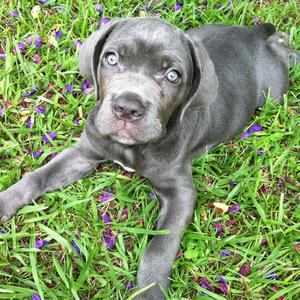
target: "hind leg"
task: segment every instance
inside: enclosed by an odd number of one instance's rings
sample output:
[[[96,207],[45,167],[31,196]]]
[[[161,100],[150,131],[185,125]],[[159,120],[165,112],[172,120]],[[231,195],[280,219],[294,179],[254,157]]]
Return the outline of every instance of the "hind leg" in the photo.
[[[258,98],[257,109],[263,106],[266,97],[269,96],[273,99],[279,104],[283,102],[283,94],[287,93],[288,87],[289,50],[290,52],[291,50],[288,46],[288,36],[281,32],[276,32],[267,39],[266,47],[264,48],[259,59],[260,63],[257,68],[259,81],[260,82],[259,87],[260,92]]]
[[[278,44],[285,45],[283,46],[288,46],[289,44],[289,39],[288,35],[282,32],[277,32],[275,33],[268,38],[267,41],[271,43],[274,42]]]

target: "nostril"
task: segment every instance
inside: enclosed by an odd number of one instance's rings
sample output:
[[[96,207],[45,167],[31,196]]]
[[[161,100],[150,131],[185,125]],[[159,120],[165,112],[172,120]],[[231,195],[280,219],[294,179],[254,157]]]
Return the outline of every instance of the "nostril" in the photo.
[[[114,111],[118,113],[122,113],[124,109],[123,107],[117,104],[115,104],[113,108],[114,108]]]
[[[136,118],[138,118],[142,116],[143,114],[143,109],[138,109],[140,110],[133,110],[131,111],[131,115]]]
[[[143,117],[145,113],[145,108],[142,102],[142,101],[138,95],[128,93],[126,94],[121,95],[115,99],[115,101],[112,106],[112,109],[117,118],[120,119],[130,121],[134,121]]]

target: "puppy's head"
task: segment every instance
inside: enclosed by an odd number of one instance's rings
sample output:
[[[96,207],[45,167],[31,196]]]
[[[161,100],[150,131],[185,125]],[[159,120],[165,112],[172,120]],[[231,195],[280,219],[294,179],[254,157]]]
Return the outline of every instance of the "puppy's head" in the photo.
[[[80,50],[79,59],[79,64],[81,71],[86,78],[94,82],[100,108],[95,117],[94,123],[99,134],[109,136],[115,141],[129,145],[151,142],[159,139],[165,135],[168,122],[173,114],[190,99],[194,91],[199,84],[200,74],[194,47],[191,42],[181,30],[157,18],[136,18],[127,20],[114,21],[91,36]]]

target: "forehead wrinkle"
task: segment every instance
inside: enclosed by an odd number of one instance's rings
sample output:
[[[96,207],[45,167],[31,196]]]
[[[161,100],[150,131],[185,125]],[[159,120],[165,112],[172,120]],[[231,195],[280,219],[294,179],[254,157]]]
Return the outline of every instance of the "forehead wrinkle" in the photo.
[[[167,50],[169,51],[163,51],[161,54],[162,57],[164,58],[168,58],[174,65],[178,65],[183,68],[186,65],[187,59],[188,61],[187,57],[181,56],[183,55],[179,55],[176,53],[173,52],[175,51],[171,51]]]

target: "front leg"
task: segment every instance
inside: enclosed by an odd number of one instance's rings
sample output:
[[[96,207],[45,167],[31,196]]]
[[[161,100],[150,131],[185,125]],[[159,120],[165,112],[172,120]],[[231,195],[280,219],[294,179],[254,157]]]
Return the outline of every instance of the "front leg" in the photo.
[[[0,221],[6,221],[16,213],[18,209],[36,199],[47,192],[66,186],[71,183],[90,174],[99,162],[98,156],[88,150],[87,140],[86,140],[78,145],[67,149],[63,151],[47,164],[33,172],[26,175],[18,182],[6,190],[0,193]]]
[[[160,217],[158,221],[158,230],[167,229],[171,231],[169,235],[154,236],[147,247],[142,257],[137,277],[138,287],[140,289],[150,284],[156,282],[155,286],[141,294],[138,299],[156,300],[165,299],[162,289],[167,293],[169,285],[169,277],[171,273],[173,262],[175,259],[178,251],[183,230],[185,229],[193,214],[195,203],[194,190],[192,184],[191,164],[187,164],[183,167],[173,168],[165,173],[158,176],[152,182],[161,202],[162,207]]]

